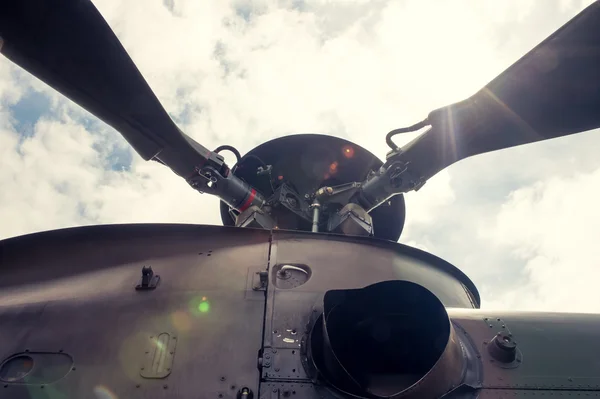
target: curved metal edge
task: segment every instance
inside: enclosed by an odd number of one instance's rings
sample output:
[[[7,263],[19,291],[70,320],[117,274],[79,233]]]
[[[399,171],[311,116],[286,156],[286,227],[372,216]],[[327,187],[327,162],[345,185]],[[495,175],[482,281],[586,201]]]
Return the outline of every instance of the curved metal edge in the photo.
[[[359,236],[348,236],[331,233],[316,233],[301,231],[275,230],[272,232],[274,240],[280,240],[293,239],[299,236],[305,238],[351,242],[364,245],[374,246],[386,249],[412,257],[422,261],[447,273],[461,282],[472,295],[475,300],[474,308],[479,310],[481,301],[479,292],[475,285],[469,277],[458,268],[447,261],[437,256],[414,247],[400,243],[373,237]]]
[[[419,399],[438,398],[459,386],[462,382],[465,371],[467,358],[464,356],[462,346],[454,328],[453,323],[448,319],[450,326],[450,334],[446,348],[434,366],[417,382],[399,394],[389,398],[392,399]]]
[[[256,236],[266,239],[272,238],[279,240],[292,239],[298,236],[311,239],[343,241],[389,249],[415,258],[431,265],[449,274],[464,284],[476,300],[475,308],[480,308],[480,295],[474,283],[458,268],[446,261],[430,253],[399,243],[372,237],[348,236],[330,233],[317,233],[298,231],[275,230],[271,231],[260,229],[231,227],[227,226],[175,223],[141,223],[137,224],[109,224],[82,226],[36,232],[0,240],[0,266],[10,248],[10,252],[28,251],[31,245],[51,245],[55,242],[73,240],[70,244],[92,239],[114,240],[134,237],[138,238],[150,235],[189,235],[194,234],[199,235],[199,240],[203,236],[225,235],[230,236]]]

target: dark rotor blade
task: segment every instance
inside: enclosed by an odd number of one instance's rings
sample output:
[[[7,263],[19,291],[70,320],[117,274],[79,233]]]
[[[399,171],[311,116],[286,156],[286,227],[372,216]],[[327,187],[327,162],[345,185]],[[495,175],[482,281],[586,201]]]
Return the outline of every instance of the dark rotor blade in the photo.
[[[577,133],[600,127],[600,2],[596,1],[527,54],[469,99],[434,111],[428,117],[431,129],[404,147],[401,159],[410,161],[412,170],[426,180],[442,169],[461,159],[482,153]]]
[[[89,0],[2,0],[0,7],[0,52],[8,58],[119,131],[138,153],[146,160],[157,156],[181,176],[192,172],[193,166],[200,164],[208,157],[210,152],[183,134],[172,121],[107,23]]]

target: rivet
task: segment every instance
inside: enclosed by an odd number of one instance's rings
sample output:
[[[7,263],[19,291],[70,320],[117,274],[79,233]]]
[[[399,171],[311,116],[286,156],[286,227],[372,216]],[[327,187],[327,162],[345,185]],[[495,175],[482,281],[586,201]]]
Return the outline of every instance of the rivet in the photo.
[[[166,383],[164,386],[163,384],[163,389],[167,389],[168,387],[168,386]]]
[[[63,351],[63,349],[59,349],[59,353],[62,353]]]
[[[75,371],[76,369],[76,367],[72,367],[72,370]]]
[[[40,388],[43,389],[44,389],[45,386],[43,385],[42,384]]]
[[[223,396],[222,392],[221,394],[220,392],[218,395],[219,398],[222,398]]]
[[[231,385],[230,389],[235,390],[236,386],[235,385]]]
[[[273,353],[277,353],[277,349],[275,348],[273,348],[272,351]]]
[[[141,367],[140,370],[144,370],[144,367]]]
[[[170,353],[172,356],[174,352],[172,351],[170,351]]]
[[[272,392],[275,393],[277,392],[277,389],[275,388],[273,388]]]
[[[280,371],[280,367],[279,369],[278,367],[274,369],[276,371],[274,372],[279,372]]]
[[[136,384],[136,388],[140,388],[140,384]]]
[[[220,379],[220,381],[225,381],[226,379],[226,377],[225,376],[221,376]]]

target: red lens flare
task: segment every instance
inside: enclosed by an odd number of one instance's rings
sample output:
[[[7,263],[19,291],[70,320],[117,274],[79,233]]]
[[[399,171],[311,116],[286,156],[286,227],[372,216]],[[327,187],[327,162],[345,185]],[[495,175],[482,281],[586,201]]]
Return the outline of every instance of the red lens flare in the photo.
[[[345,158],[351,158],[353,157],[355,152],[353,147],[349,145],[342,147],[342,152]]]

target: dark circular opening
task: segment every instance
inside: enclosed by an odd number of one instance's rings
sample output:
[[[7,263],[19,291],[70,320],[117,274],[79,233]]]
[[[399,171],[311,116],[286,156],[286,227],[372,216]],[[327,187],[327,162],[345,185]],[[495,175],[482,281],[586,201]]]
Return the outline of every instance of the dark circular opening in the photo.
[[[327,292],[324,301],[324,312],[313,329],[310,340],[310,351],[313,363],[326,380],[343,392],[362,397],[386,397],[398,394],[415,384],[428,373],[445,351],[450,335],[450,323],[443,304],[428,290],[416,284],[404,281],[388,281],[357,290],[339,290]]]
[[[7,382],[17,382],[23,379],[30,373],[33,368],[34,364],[33,358],[29,356],[25,355],[20,355],[9,359],[0,366],[0,380]]]

